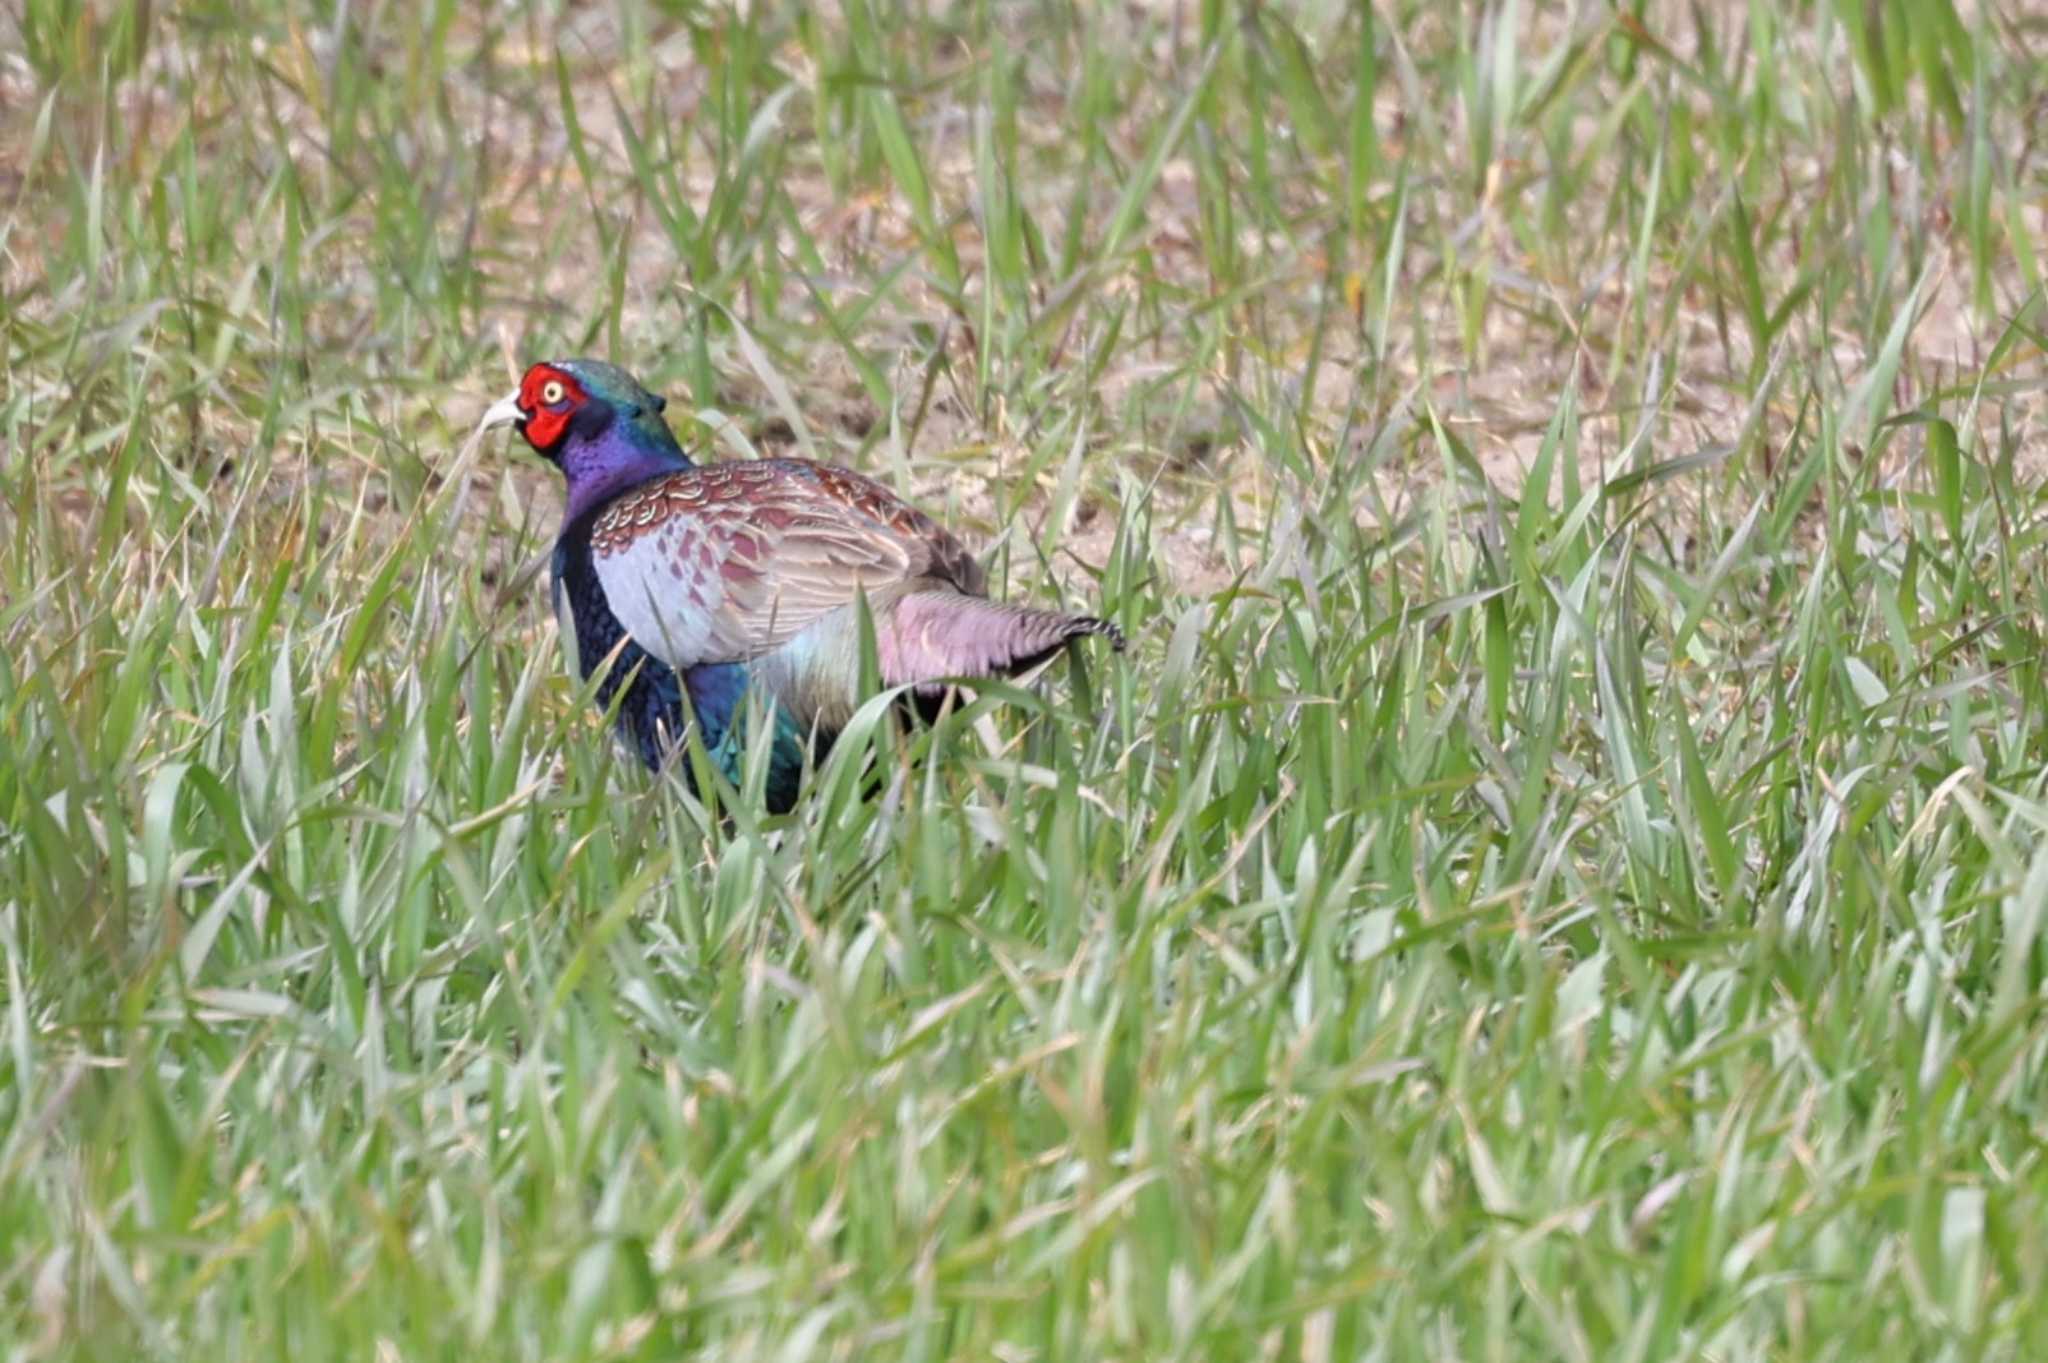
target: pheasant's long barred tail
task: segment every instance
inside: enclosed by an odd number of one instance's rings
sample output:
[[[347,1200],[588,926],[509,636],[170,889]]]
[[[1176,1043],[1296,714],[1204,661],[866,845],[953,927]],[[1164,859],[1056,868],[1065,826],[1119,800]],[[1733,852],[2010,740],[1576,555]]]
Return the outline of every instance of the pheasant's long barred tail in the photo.
[[[1109,641],[1114,652],[1126,652],[1127,640],[1121,629],[1110,621],[1097,617],[1080,617],[1074,620],[1075,628],[1070,632],[1069,638],[1092,636],[1103,637]]]
[[[1073,641],[1088,637],[1106,638],[1115,652],[1125,652],[1126,642],[1122,631],[1108,620],[1091,616],[1073,616],[1027,608],[1017,609],[1035,618],[1033,627],[1019,632],[1022,640],[1041,640],[1036,651],[1041,657]],[[1041,628],[1037,623],[1041,619],[1044,623]]]
[[[1117,649],[1124,647],[1121,632],[1107,621],[964,595],[953,590],[907,594],[895,603],[885,624],[878,622],[878,643],[883,678],[893,684],[918,683],[929,677],[1013,675],[1031,669],[1077,639],[1094,635],[1108,637]]]

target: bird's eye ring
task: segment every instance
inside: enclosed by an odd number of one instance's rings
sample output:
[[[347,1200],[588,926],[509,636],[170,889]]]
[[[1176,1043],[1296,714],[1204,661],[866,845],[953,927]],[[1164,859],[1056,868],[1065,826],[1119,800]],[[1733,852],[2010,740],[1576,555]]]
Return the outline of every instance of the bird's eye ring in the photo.
[[[541,391],[541,397],[544,404],[553,405],[562,401],[566,394],[564,386],[559,380],[550,380],[543,387]]]

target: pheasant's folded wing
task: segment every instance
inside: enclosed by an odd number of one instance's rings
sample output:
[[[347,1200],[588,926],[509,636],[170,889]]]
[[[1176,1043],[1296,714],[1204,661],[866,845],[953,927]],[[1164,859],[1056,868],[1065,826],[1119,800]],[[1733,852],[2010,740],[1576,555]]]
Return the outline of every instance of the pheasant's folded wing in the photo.
[[[826,615],[849,605],[864,593],[873,597],[918,581],[942,582],[973,595],[986,590],[979,566],[955,538],[879,485],[848,471],[791,459],[712,465],[657,481],[614,502],[594,523],[591,537],[594,562],[611,608],[637,643],[674,668],[749,659],[771,651]]]

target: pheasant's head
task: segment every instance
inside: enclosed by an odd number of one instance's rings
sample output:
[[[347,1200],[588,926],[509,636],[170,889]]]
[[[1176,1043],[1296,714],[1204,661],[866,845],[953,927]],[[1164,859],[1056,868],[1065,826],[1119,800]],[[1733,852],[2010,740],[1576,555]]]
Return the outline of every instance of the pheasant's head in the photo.
[[[600,360],[572,359],[534,364],[526,373],[518,389],[491,407],[483,419],[486,429],[512,424],[536,452],[559,463],[566,445],[599,441],[619,427],[617,434],[668,445],[675,444],[662,415],[666,399],[649,393],[626,372]]]
[[[536,452],[559,466],[569,485],[571,515],[605,496],[649,478],[690,465],[662,415],[666,400],[650,393],[622,369],[591,358],[536,363],[525,374],[518,389],[493,405],[483,416],[484,429],[512,425]]]

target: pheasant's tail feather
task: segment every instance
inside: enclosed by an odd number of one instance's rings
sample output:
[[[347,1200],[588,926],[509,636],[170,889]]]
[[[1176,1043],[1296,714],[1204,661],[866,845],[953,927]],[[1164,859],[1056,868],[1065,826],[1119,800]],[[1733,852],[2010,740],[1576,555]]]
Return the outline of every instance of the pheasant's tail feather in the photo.
[[[1019,674],[1052,657],[1077,638],[1104,636],[1118,652],[1126,646],[1121,630],[1108,621],[945,592],[917,592],[900,598],[877,636],[883,680],[890,685],[918,684],[942,677],[993,677]]]
[[[1126,650],[1126,639],[1120,628],[1109,620],[1091,616],[1064,616],[1067,628],[1062,642],[1070,642],[1076,639],[1090,636],[1101,637],[1108,641],[1113,651],[1121,653]]]

